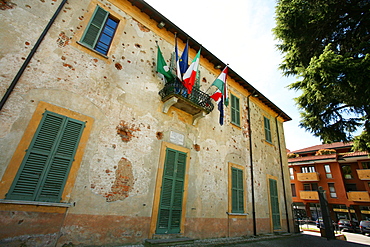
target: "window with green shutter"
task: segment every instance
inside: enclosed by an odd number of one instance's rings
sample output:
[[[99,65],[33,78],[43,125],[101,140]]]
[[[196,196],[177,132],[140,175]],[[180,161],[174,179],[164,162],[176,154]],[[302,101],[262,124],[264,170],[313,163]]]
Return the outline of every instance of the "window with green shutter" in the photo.
[[[80,42],[88,47],[97,51],[105,55],[107,54],[112,41],[116,30],[118,25],[118,21],[113,18],[110,14],[101,7],[97,6],[84,33]]]
[[[232,203],[232,213],[244,213],[244,200],[243,171],[234,167],[231,167],[232,183],[231,193]]]
[[[268,118],[264,117],[264,122],[265,136],[265,140],[270,143],[272,143],[271,132],[270,124],[270,120]]]
[[[278,198],[277,181],[274,179],[269,178],[270,197],[271,211],[272,215],[272,219],[273,229],[276,230],[281,229],[280,218],[279,202]]]
[[[231,122],[236,125],[239,126],[240,126],[240,111],[239,98],[238,98],[232,94],[231,95],[230,99],[231,101]]]
[[[69,172],[72,163],[74,158],[85,123],[80,121],[63,116],[49,111],[45,111],[41,121],[28,149],[21,165],[5,199],[35,201],[56,202],[60,202],[63,191]]]
[[[166,155],[164,167],[162,185],[158,219],[157,223],[157,227],[156,234],[171,234],[180,232],[182,210],[183,198],[184,184],[186,168],[186,153],[171,149],[168,148],[166,151]]]

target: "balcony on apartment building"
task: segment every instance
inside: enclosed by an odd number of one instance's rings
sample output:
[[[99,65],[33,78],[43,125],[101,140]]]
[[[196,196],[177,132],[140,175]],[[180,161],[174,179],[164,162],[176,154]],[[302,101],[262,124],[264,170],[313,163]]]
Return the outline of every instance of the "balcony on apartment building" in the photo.
[[[360,180],[370,180],[370,169],[357,169],[357,173]]]
[[[311,172],[309,173],[299,173],[295,174],[297,175],[297,180],[300,181],[304,182],[307,181],[305,182],[312,181],[320,181],[319,173],[317,172]]]
[[[319,200],[319,196],[317,191],[300,191],[300,199],[305,200]]]
[[[349,191],[351,192],[347,192],[347,196],[349,201],[360,202],[370,202],[370,199],[369,192],[365,191]]]
[[[174,82],[170,82],[165,84],[163,89],[158,93],[161,97],[162,102],[164,103],[162,111],[166,114],[171,106],[175,107],[193,116],[193,124],[195,125],[199,118],[203,117],[209,113],[214,109],[214,106],[209,95],[203,92],[194,86],[190,95],[187,90],[181,82],[175,80]]]

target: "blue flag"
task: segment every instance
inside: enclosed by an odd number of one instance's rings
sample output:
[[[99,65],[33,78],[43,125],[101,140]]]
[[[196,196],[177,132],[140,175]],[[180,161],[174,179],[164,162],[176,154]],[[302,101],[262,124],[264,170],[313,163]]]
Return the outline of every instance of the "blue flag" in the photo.
[[[218,109],[220,112],[219,122],[222,127],[224,120],[224,111],[223,104],[224,106],[223,101],[223,97],[221,97],[221,99],[218,104]]]
[[[180,60],[179,58],[179,62],[180,70],[181,74],[184,74],[187,70],[189,65],[188,64],[188,40],[185,47],[185,48],[182,54]]]

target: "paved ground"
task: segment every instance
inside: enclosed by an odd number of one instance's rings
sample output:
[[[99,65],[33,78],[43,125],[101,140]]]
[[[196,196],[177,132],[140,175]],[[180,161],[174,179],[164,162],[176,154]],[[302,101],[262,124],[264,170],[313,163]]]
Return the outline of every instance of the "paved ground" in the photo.
[[[370,246],[363,244],[359,244],[341,240],[328,240],[320,236],[320,234],[310,233],[304,233],[300,234],[294,234],[283,236],[279,236],[276,238],[269,238],[265,239],[261,238],[252,239],[248,239],[243,242],[235,243],[222,243],[210,245],[207,246],[212,246],[216,247],[227,246],[241,247],[245,246],[250,247],[296,247],[294,246],[301,247],[359,247]]]
[[[249,242],[231,245],[223,245],[226,246],[231,246],[240,247],[244,246],[255,247],[288,247],[292,246],[303,247],[357,247],[368,246],[370,245],[359,244],[346,241],[338,240],[328,240],[317,235],[309,234],[301,234],[299,235],[295,235],[290,237],[270,239],[268,240],[263,240],[256,242]]]
[[[304,231],[303,233],[275,235],[271,234],[263,235],[256,237],[252,236],[244,238],[222,238],[218,239],[196,240],[194,244],[180,245],[175,246],[182,247],[225,247],[229,246],[236,247],[285,247],[338,247],[366,247],[370,246],[370,237],[360,235],[365,239],[360,243],[356,243],[348,241],[340,240],[328,240],[325,238],[321,237],[320,233],[314,232]],[[135,247],[141,247],[145,245],[135,245]]]

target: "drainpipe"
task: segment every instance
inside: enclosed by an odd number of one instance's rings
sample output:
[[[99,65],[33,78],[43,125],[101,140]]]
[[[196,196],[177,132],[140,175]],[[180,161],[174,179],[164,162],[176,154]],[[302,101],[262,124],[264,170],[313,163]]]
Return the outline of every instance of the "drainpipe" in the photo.
[[[249,97],[253,95],[256,92],[254,91],[253,93],[247,96],[248,117],[249,124],[248,125],[249,140],[250,154],[250,165],[251,179],[251,183],[252,203],[252,209],[253,229],[253,235],[257,236],[256,223],[256,219],[255,204],[254,185],[254,179],[253,164],[252,145],[252,139],[251,126],[250,107],[250,101]]]
[[[280,139],[278,122],[277,118],[281,115],[280,114],[275,117],[275,119],[276,127],[278,143],[279,156],[280,160],[281,174],[282,177],[283,191],[285,206],[285,210],[287,223],[287,227],[289,234],[290,232],[290,228],[288,212],[287,201],[285,186],[284,171],[283,169],[282,154],[280,142]]]
[[[37,41],[29,54],[21,67],[10,85],[7,90],[0,102],[0,112],[8,99],[11,93],[17,84],[20,78],[27,67],[33,56],[36,52],[42,41],[51,27],[58,15],[61,11],[64,5],[67,1],[68,0],[63,0],[54,14],[47,25]]]

